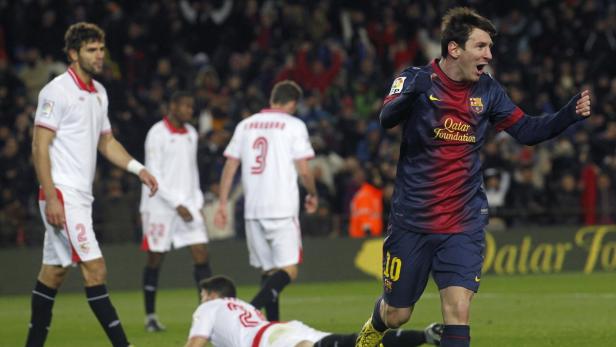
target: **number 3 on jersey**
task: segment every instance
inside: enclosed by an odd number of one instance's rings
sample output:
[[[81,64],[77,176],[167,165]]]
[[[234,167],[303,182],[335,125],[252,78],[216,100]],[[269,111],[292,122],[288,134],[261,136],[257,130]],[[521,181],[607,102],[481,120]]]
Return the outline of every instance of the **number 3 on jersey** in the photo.
[[[268,140],[264,137],[258,137],[253,143],[252,147],[255,151],[256,156],[255,159],[255,164],[251,168],[251,174],[260,174],[264,172],[266,165],[266,161],[268,150]]]

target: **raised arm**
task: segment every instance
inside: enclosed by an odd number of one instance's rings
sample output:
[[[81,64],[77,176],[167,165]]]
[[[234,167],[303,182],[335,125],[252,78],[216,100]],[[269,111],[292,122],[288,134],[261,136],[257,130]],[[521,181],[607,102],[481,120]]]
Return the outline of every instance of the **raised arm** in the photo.
[[[380,124],[387,129],[392,128],[404,121],[409,114],[411,106],[416,99],[431,88],[432,84],[432,75],[423,71],[418,71],[413,75],[401,76],[395,79],[392,85],[389,95],[385,98],[383,106],[379,115]]]
[[[591,112],[591,105],[590,94],[588,90],[584,90],[583,92],[573,97],[562,109],[555,113],[537,117],[523,115],[517,122],[506,129],[508,133],[521,143],[528,145],[534,145],[543,141],[553,138],[561,133],[571,125],[590,116]]]
[[[105,134],[101,135],[98,146],[98,149],[104,157],[105,157],[115,165],[137,175],[143,184],[145,184],[150,189],[151,195],[155,194],[158,189],[158,185],[157,181],[148,171],[144,166],[134,159],[116,139],[110,132]]]

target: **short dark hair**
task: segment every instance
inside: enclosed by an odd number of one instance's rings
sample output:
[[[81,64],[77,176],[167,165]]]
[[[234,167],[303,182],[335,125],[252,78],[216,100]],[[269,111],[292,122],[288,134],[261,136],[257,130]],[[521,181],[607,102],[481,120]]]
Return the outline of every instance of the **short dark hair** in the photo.
[[[194,98],[191,92],[183,90],[178,90],[180,91],[175,91],[171,96],[170,101],[171,103],[175,103],[179,102],[180,99],[185,98]]]
[[[95,42],[105,42],[105,34],[103,30],[95,24],[86,22],[79,22],[70,26],[67,30],[64,37],[65,44],[64,48],[64,52],[68,55],[69,50],[73,49],[79,51],[84,43]]]
[[[478,14],[475,10],[468,7],[456,7],[447,11],[442,20],[441,27],[441,51],[442,57],[446,57],[448,54],[448,44],[452,41],[456,42],[459,46],[463,47],[468,39],[474,27],[487,32],[491,38],[495,36],[497,32],[495,27],[491,21],[484,17]]]
[[[302,90],[300,86],[295,82],[290,80],[284,80],[275,84],[272,90],[270,98],[270,104],[285,104],[291,101],[298,101],[302,96]]]
[[[200,288],[209,292],[214,292],[218,294],[223,298],[229,297],[234,298],[236,297],[236,289],[235,285],[231,279],[225,276],[218,275],[200,281],[199,286]]]

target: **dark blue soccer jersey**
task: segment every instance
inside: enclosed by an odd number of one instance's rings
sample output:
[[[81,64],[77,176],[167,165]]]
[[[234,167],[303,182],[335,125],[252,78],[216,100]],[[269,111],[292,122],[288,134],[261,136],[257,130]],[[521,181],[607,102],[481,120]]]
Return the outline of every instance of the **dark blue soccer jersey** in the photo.
[[[413,88],[418,73],[436,74],[428,91],[415,95],[409,107],[405,107],[403,115],[403,136],[392,203],[390,220],[393,225],[413,232],[432,233],[456,233],[481,229],[488,223],[488,208],[487,199],[482,187],[483,180],[481,171],[480,150],[485,140],[485,136],[490,126],[499,130],[506,130],[523,143],[531,144],[553,137],[580,118],[572,113],[570,104],[563,112],[546,117],[529,117],[511,101],[501,86],[489,74],[482,74],[478,82],[470,83],[456,82],[447,77],[436,60],[427,66],[406,68],[394,81],[389,94],[385,99],[381,120],[388,104],[405,95]]]

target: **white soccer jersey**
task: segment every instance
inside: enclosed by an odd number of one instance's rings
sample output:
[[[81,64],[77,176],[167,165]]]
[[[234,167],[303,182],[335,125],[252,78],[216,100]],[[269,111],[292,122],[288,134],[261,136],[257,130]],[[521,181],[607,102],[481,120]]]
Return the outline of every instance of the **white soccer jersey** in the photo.
[[[201,304],[194,313],[192,323],[189,334],[189,338],[196,337],[204,337],[211,341],[212,345],[216,347],[241,347],[252,346],[255,338],[260,329],[269,324],[263,316],[262,313],[253,306],[239,299],[233,298],[224,298],[211,300]]]
[[[176,128],[165,118],[152,126],[147,135],[145,145],[145,165],[149,172],[158,179],[159,187],[156,196],[150,197],[148,189],[142,189],[140,212],[160,213],[167,211],[175,214],[175,208],[180,204],[192,210],[200,210],[203,204],[203,194],[201,190],[197,162],[197,149],[198,135],[193,126],[187,124],[181,129]]]
[[[35,125],[55,131],[56,135],[50,146],[51,174],[54,184],[67,186],[90,194],[96,166],[98,141],[102,134],[112,132],[107,112],[108,106],[108,99],[105,88],[99,83],[94,80],[88,85],[81,81],[70,67],[66,72],[56,77],[43,88],[39,94],[38,103],[35,118]]]
[[[241,160],[242,180],[245,196],[245,219],[282,218],[297,216],[299,212],[299,192],[297,184],[298,175],[295,167],[294,160],[314,157],[314,151],[310,143],[306,126],[301,120],[279,110],[266,109],[245,119],[238,124],[231,140],[224,153],[228,157],[236,158]]]

